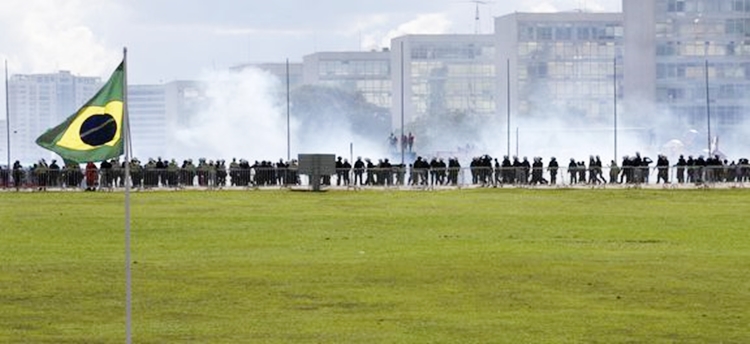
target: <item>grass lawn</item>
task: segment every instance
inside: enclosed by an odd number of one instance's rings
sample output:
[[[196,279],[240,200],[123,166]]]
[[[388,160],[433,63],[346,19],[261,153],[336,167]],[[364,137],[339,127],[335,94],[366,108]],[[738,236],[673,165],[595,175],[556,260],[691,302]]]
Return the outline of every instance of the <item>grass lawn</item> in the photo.
[[[742,190],[515,190],[485,189],[435,192],[383,191],[309,193],[282,191],[149,192],[132,195],[133,336],[136,343],[721,343],[750,343],[750,192]],[[0,343],[124,343],[124,198],[122,193],[0,193]]]

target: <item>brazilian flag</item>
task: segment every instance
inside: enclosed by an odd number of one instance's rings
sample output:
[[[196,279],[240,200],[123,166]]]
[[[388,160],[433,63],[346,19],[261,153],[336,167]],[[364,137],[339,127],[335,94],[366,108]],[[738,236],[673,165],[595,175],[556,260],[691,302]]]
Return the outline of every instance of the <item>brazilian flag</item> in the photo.
[[[95,162],[106,160],[123,155],[123,125],[124,109],[125,65],[123,61],[118,67],[104,86],[99,90],[97,94],[64,122],[42,134],[36,141],[37,144],[60,155],[64,160],[78,163]]]

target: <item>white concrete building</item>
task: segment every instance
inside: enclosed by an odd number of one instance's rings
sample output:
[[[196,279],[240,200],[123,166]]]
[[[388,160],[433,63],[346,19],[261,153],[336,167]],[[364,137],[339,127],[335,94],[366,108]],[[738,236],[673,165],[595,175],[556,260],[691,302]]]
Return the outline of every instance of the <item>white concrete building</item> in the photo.
[[[392,101],[391,62],[391,53],[387,51],[355,52],[320,52],[308,55],[303,58],[304,68],[303,84],[328,86],[338,88],[354,94],[360,94],[369,103],[385,108],[390,108]]]
[[[610,121],[614,112],[615,84],[618,89],[618,98],[622,97],[621,81],[622,77],[622,42],[623,38],[622,13],[609,13],[564,12],[560,13],[516,13],[496,18],[495,26],[497,49],[496,61],[499,78],[498,107],[503,116],[508,112],[508,99],[512,116],[531,118],[545,118],[555,115],[567,121],[603,122]]]
[[[25,164],[35,163],[42,158],[49,160],[56,157],[55,154],[38,146],[34,141],[47,130],[57,125],[76,111],[98,91],[102,84],[101,79],[97,77],[83,77],[75,76],[67,71],[61,71],[53,74],[22,74],[14,75],[9,79],[8,101],[10,112],[11,157],[13,161],[18,160]]]
[[[677,118],[674,124],[689,127],[705,128],[709,109],[714,127],[730,129],[750,118],[750,42],[750,1],[739,0],[623,0],[625,19],[625,83],[628,111],[667,113]],[[706,80],[706,64],[708,64],[708,80]]]
[[[393,82],[392,127],[396,131],[401,128],[401,120],[402,108],[405,127],[421,117],[441,112],[454,112],[463,113],[473,116],[495,117],[497,110],[496,101],[497,89],[496,56],[494,35],[447,34],[445,35],[410,35],[398,37],[392,40],[390,57],[392,69],[391,77]]]
[[[175,133],[178,129],[187,125],[192,117],[206,107],[205,85],[195,81],[175,81],[160,85],[132,85],[128,87],[128,103],[134,155],[142,161],[147,159],[161,157],[169,160],[176,151],[180,151],[179,147],[175,147]]]

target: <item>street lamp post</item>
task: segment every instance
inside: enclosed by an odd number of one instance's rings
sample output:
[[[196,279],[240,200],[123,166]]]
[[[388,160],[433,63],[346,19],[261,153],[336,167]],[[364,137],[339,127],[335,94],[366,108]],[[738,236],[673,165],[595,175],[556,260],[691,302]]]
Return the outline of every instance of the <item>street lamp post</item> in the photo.
[[[705,75],[706,113],[707,135],[707,154],[710,159],[712,154],[711,143],[711,115],[710,94],[709,71],[708,51],[710,43],[707,39],[704,42],[704,67]],[[694,31],[696,38],[696,43],[699,42],[698,31],[698,27],[701,22],[702,14],[699,14],[697,18],[693,20],[694,26]]]
[[[706,102],[707,126],[707,144],[709,158],[712,154],[711,143],[711,116],[710,95],[709,72],[709,63],[707,53],[709,42],[706,40],[704,52],[705,62],[705,80]]]

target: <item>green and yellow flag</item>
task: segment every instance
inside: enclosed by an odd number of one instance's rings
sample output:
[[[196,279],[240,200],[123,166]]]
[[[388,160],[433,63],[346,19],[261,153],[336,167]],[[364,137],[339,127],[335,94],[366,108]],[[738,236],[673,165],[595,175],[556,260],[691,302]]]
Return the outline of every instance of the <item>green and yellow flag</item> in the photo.
[[[125,65],[123,61],[117,68],[104,86],[99,90],[97,94],[64,122],[42,134],[36,141],[37,144],[60,155],[65,160],[79,163],[103,161],[123,155],[123,125],[124,111]]]

